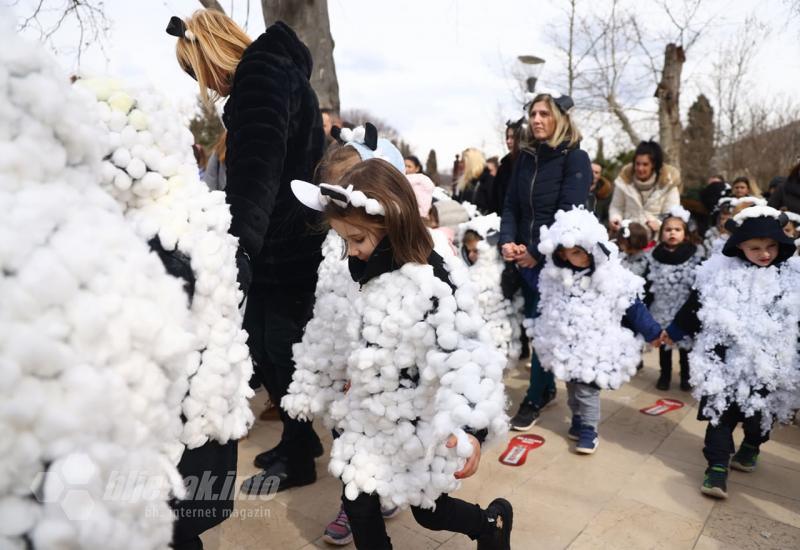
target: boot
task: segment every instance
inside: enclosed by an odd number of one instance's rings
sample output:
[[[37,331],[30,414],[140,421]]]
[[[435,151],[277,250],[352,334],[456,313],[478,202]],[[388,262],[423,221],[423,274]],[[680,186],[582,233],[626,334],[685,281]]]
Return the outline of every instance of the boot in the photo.
[[[680,390],[687,392],[691,391],[692,387],[690,383],[690,370],[688,358],[688,352],[685,350],[680,350],[679,356],[680,362]]]
[[[662,346],[659,351],[659,355],[660,375],[656,384],[656,388],[661,391],[666,391],[670,389],[672,370],[672,351]]]

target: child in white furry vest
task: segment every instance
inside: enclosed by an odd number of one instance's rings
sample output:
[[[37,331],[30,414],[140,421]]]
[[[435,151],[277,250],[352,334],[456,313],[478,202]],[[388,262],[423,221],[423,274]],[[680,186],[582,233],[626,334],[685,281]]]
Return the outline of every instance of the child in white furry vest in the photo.
[[[703,244],[705,251],[705,257],[708,258],[713,254],[721,251],[725,243],[729,236],[729,233],[725,227],[727,222],[731,218],[732,208],[731,203],[733,199],[730,197],[723,197],[718,202],[712,213],[712,219],[714,222],[714,226],[708,229],[704,237]]]
[[[744,208],[727,223],[731,235],[720,254],[716,254],[698,268],[695,289],[666,331],[673,342],[696,333],[695,345],[691,354],[693,395],[700,400],[698,419],[708,421],[703,452],[708,464],[701,492],[716,498],[726,498],[728,466],[748,473],[755,469],[761,445],[769,439],[771,427],[775,421],[788,422],[799,404],[800,374],[798,367],[798,345],[800,314],[800,293],[797,282],[800,271],[800,258],[795,257],[795,243],[781,231],[786,218],[776,210],[765,206]],[[744,431],[744,441],[734,456],[733,431],[740,422]]]
[[[522,296],[519,291],[511,298],[507,298],[502,287],[502,278],[505,265],[501,258],[496,245],[500,224],[500,217],[493,213],[485,216],[481,216],[460,225],[461,256],[468,268],[470,278],[478,290],[478,301],[481,314],[487,325],[488,330],[495,345],[507,358],[513,361],[519,358],[521,350]]]
[[[383,160],[372,159],[357,165],[336,185],[293,182],[292,187],[299,200],[310,207],[324,212],[333,229],[346,241],[350,274],[359,287],[349,296],[357,314],[338,334],[354,341],[346,360],[347,390],[325,410],[329,420],[342,434],[334,441],[329,468],[345,485],[343,500],[357,548],[390,549],[380,505],[411,506],[415,519],[427,528],[465,533],[485,549],[509,549],[513,509],[505,499],[495,499],[486,510],[447,495],[477,470],[482,439],[501,435],[507,428],[502,370],[505,360],[481,334],[482,324],[465,274],[448,270],[442,257],[434,252],[432,241],[420,217],[411,186],[400,172]],[[291,415],[306,416],[306,411],[296,409],[290,392],[282,404]]]
[[[616,246],[608,240],[607,232],[591,213],[582,208],[556,212],[554,225],[541,228],[539,250],[547,258],[539,280],[540,299],[538,316],[533,323],[532,337],[544,369],[552,371],[556,377],[566,382],[569,406],[573,416],[568,436],[577,441],[576,453],[593,454],[598,446],[598,425],[600,421],[600,389],[617,389],[634,375],[639,362],[642,340],[635,335],[640,334],[655,347],[661,343],[661,328],[654,320],[640,299],[645,281],[622,266]]]
[[[648,285],[646,303],[656,321],[663,326],[667,325],[674,317],[680,307],[688,297],[694,282],[696,268],[703,259],[703,249],[689,241],[689,227],[690,213],[679,205],[672,208],[663,220],[658,235],[659,244],[648,254],[648,262],[645,277]],[[662,345],[659,351],[660,374],[656,386],[662,392],[670,389],[672,374],[672,346]],[[690,391],[689,351],[691,347],[691,340],[679,343],[680,387],[682,391]]]

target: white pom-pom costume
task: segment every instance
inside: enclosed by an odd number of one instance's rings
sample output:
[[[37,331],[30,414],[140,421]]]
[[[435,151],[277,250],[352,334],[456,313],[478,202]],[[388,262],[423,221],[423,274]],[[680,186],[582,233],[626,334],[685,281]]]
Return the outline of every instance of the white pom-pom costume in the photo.
[[[463,239],[466,232],[472,230],[482,238],[477,244],[478,258],[474,264],[468,267],[469,276],[478,293],[478,303],[481,315],[486,322],[486,327],[496,347],[511,360],[516,360],[521,352],[520,336],[522,317],[522,297],[519,291],[512,301],[504,297],[501,286],[501,279],[505,264],[499,254],[496,246],[488,242],[487,238],[500,230],[500,217],[493,213],[485,216],[481,216],[460,225],[458,240],[463,245]]]
[[[359,291],[346,280],[336,282],[352,305],[353,317],[325,329],[336,331],[329,338],[353,339],[334,351],[333,341],[322,340],[321,345],[306,339],[295,350],[298,367],[282,406],[290,415],[307,418],[319,409],[328,416],[328,422],[342,433],[334,442],[328,469],[345,483],[345,495],[352,500],[360,493],[376,493],[387,507],[412,505],[431,508],[439,495],[456,490],[460,482],[453,476],[472,452],[465,429],[487,430],[491,440],[507,430],[504,388],[501,378],[506,359],[488,341],[465,270],[451,269],[449,275],[457,291],[435,276],[431,265],[407,264],[398,269],[381,274],[365,283]],[[448,435],[455,434],[459,444],[451,450],[444,447]],[[320,383],[325,396],[317,400],[312,387]],[[341,391],[344,381],[351,382],[347,393]],[[445,267],[458,259],[444,259]],[[306,330],[317,330],[312,320]]]
[[[759,267],[738,258],[716,254],[698,268],[696,285],[701,305],[698,314],[702,327],[690,356],[693,393],[697,399],[705,398],[704,406],[700,412],[716,425],[729,404],[735,402],[746,417],[762,413],[762,431],[767,432],[775,420],[788,421],[798,404],[797,396],[800,392],[800,366],[797,347],[800,317],[800,294],[797,283],[800,272],[800,258],[792,257],[779,266]],[[724,362],[717,353],[720,348],[725,348]],[[755,211],[757,207],[745,209]]]
[[[181,479],[174,465],[181,452],[181,399],[188,389],[187,374],[198,362],[186,296],[179,281],[167,274],[162,264],[128,225],[117,203],[97,185],[101,177],[101,140],[89,101],[78,95],[44,49],[24,42],[0,12],[4,43],[0,51],[0,254],[0,478],[0,548],[166,548],[172,538],[172,518],[168,504],[169,493],[182,494]]]
[[[254,420],[247,401],[253,393],[248,383],[253,370],[239,308],[243,295],[238,288],[236,263],[237,239],[228,233],[231,217],[223,192],[210,190],[200,181],[191,148],[194,139],[169,101],[153,89],[129,87],[120,82],[106,79],[86,79],[77,81],[81,87],[94,92],[107,135],[103,185],[123,207],[126,217],[144,241],[155,239],[167,252],[176,251],[189,257],[195,282],[191,306],[194,329],[203,356],[199,367],[188,373],[191,385],[181,408],[186,419],[181,440],[192,450],[211,440],[223,443],[243,437]]]
[[[596,385],[602,389],[617,389],[635,374],[640,358],[642,339],[621,324],[627,310],[643,292],[644,280],[633,274],[622,266],[616,245],[609,241],[606,230],[591,213],[580,207],[572,210],[556,212],[554,225],[541,228],[539,251],[548,257],[539,279],[539,315],[532,323],[533,344],[544,368],[551,371],[561,380]],[[567,267],[559,267],[553,258],[559,248],[581,247],[594,258],[594,270],[576,271]]]

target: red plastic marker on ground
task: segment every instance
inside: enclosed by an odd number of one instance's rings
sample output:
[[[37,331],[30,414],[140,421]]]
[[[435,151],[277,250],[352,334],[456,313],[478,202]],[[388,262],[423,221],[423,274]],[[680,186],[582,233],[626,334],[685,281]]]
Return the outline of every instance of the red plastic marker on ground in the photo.
[[[679,400],[667,399],[659,399],[656,404],[639,410],[641,413],[653,416],[659,416],[672,411],[682,408],[685,404]]]
[[[543,445],[545,441],[544,438],[538,435],[517,435],[510,440],[507,449],[500,455],[499,460],[502,463],[509,466],[522,466],[525,462],[529,451],[537,448]]]

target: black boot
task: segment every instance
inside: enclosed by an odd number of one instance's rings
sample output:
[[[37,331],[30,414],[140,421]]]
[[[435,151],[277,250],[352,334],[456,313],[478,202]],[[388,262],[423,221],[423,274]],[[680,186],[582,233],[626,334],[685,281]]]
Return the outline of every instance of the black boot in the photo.
[[[501,498],[497,498],[490,503],[486,510],[487,520],[487,524],[478,540],[477,547],[478,550],[511,550],[510,539],[513,521],[513,506],[506,500]]]
[[[690,377],[690,370],[688,356],[688,351],[682,349],[679,351],[680,369],[680,389],[687,392],[691,391],[692,387],[689,381]]]

